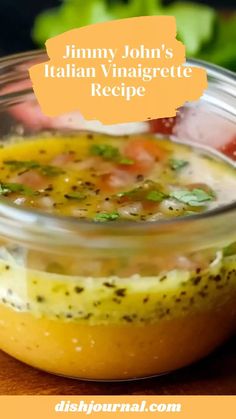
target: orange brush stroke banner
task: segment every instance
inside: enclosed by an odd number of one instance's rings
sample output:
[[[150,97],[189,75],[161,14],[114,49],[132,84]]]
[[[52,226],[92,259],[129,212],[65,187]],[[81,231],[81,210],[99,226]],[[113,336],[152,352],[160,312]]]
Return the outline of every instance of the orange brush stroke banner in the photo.
[[[28,419],[62,419],[76,417],[84,418],[88,417],[95,418],[124,418],[164,418],[193,419],[206,418],[223,419],[221,418],[235,419],[236,403],[236,396],[132,396],[65,396],[0,396],[1,417],[5,419],[17,419],[21,418]],[[59,410],[60,406],[81,406],[92,406],[93,410],[81,411],[75,410],[65,411]],[[104,409],[110,406],[122,406],[123,411],[119,411],[117,407],[115,411],[100,411],[101,405]],[[138,406],[144,409],[144,411],[137,412]],[[133,406],[133,410],[129,411],[127,410]]]
[[[141,121],[165,117],[172,117],[176,115],[176,110],[187,101],[195,101],[199,99],[207,87],[207,77],[205,69],[185,65],[185,46],[176,39],[176,24],[174,16],[146,16],[142,17],[111,21],[71,30],[48,40],[46,44],[49,61],[35,65],[29,70],[35,94],[44,114],[50,116],[55,116],[77,110],[88,120],[98,120],[105,124],[110,124]],[[126,67],[121,73],[117,76],[117,69]],[[152,78],[148,80],[148,75],[144,76],[149,70]]]

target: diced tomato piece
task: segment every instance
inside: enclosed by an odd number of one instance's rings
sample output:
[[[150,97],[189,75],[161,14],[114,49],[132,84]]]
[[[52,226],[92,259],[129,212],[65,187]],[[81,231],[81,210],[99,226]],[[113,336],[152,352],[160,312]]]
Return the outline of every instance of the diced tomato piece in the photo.
[[[51,163],[52,165],[62,167],[67,164],[73,162],[75,158],[75,153],[61,153],[63,154],[58,154],[58,155],[54,157]]]
[[[132,172],[137,173],[145,174],[149,173],[152,169],[156,161],[163,159],[165,155],[164,151],[158,145],[157,141],[153,140],[140,138],[136,138],[136,139],[129,141],[124,151],[124,155],[130,159],[134,160],[134,164],[126,165],[125,169]]]
[[[100,177],[100,184],[102,189],[109,190],[114,190],[122,188],[132,184],[134,181],[134,176],[126,171],[118,168],[114,168],[111,172],[104,174]]]
[[[173,130],[173,128],[176,122],[176,117],[171,117],[173,118],[163,118],[152,120],[150,122],[150,128],[151,132],[166,135],[171,135]]]
[[[48,184],[48,182],[46,178],[36,171],[32,170],[30,170],[17,176],[13,181],[17,183],[21,183],[27,186],[36,190],[45,188]]]
[[[236,160],[236,136],[233,140],[222,147],[221,147],[220,151],[221,151],[227,156],[234,160]]]

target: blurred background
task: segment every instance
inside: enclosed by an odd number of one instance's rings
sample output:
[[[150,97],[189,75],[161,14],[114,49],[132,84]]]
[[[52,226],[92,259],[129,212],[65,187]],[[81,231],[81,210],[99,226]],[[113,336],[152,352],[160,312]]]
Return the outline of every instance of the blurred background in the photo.
[[[187,56],[200,58],[217,64],[230,69],[236,72],[236,0],[205,0],[197,1],[145,0],[28,0],[0,0],[0,56],[4,55],[43,47],[45,40],[50,37],[75,27],[113,19],[144,15],[167,14],[176,16],[178,32],[178,37],[186,44]]]

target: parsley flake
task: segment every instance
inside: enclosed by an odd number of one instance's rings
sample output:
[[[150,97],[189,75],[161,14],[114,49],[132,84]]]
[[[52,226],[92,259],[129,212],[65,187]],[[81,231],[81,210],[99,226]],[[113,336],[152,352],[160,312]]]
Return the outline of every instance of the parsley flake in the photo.
[[[94,216],[94,221],[104,222],[107,221],[113,221],[117,219],[118,217],[119,219],[119,214],[116,212],[113,212],[109,213],[102,213],[96,214],[95,218]]]
[[[146,196],[146,199],[150,201],[159,202],[163,201],[167,196],[163,193],[161,191],[153,190],[154,191],[150,191]]]
[[[38,194],[38,192],[33,190],[30,188],[22,184],[18,183],[0,183],[0,195],[2,195],[6,196],[12,193],[18,192],[20,193],[24,193],[25,195],[29,195],[29,196]]]
[[[170,195],[170,197],[177,199],[177,200],[186,204],[190,206],[201,206],[205,205],[205,203],[213,200],[214,196],[211,194],[206,192],[205,190],[196,188],[197,189],[189,190],[179,190],[173,191]]]
[[[188,161],[179,159],[170,159],[169,161],[169,165],[172,170],[176,170],[177,171],[187,166],[189,163]]]
[[[130,165],[134,164],[134,160],[127,157],[121,157],[119,161],[120,164],[126,165]]]
[[[122,156],[118,148],[108,144],[93,144],[90,148],[90,154],[102,157],[106,160],[110,160],[120,164],[127,165],[132,165],[135,161],[125,156]]]
[[[160,186],[159,184],[151,180],[145,180],[141,185],[135,188],[128,191],[120,192],[116,194],[116,197],[120,198],[125,197],[127,197],[134,200],[145,200],[157,202],[160,202],[168,197],[166,194],[159,190]]]
[[[22,170],[26,171],[35,169],[40,171],[43,175],[48,176],[53,176],[65,173],[62,169],[56,166],[48,165],[43,165],[36,161],[29,161],[11,160],[7,160],[3,162],[5,163],[3,164],[9,165],[13,171]]]
[[[119,149],[111,145],[105,144],[93,144],[90,148],[90,153],[93,155],[101,156],[102,157],[109,160],[113,160],[120,156],[120,154]]]

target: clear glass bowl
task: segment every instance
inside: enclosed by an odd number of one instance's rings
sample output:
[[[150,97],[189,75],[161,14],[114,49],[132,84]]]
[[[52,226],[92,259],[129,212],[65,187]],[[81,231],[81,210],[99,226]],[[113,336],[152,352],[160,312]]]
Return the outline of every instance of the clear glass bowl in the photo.
[[[96,224],[64,217],[53,216],[20,208],[1,199],[0,204],[0,348],[21,361],[48,372],[77,378],[97,380],[124,380],[151,376],[166,373],[189,364],[205,356],[236,331],[236,247],[226,253],[224,249],[236,241],[236,203],[219,208],[202,215],[150,223],[122,223]],[[44,60],[46,56],[42,51],[8,57],[0,61],[0,135],[3,143],[13,136],[25,138],[47,132],[78,132],[82,130],[98,130],[111,133],[152,132],[171,135],[180,140],[194,143],[233,156],[232,149],[236,142],[236,80],[233,74],[205,63],[190,62],[194,65],[207,67],[209,86],[201,101],[184,106],[175,118],[138,124],[129,124],[107,127],[95,122],[85,122],[77,112],[56,118],[48,118],[42,115],[33,94],[28,76],[27,68],[35,62]],[[104,266],[111,266],[110,274],[102,278],[100,273]],[[130,271],[130,275],[123,276],[124,267]]]

